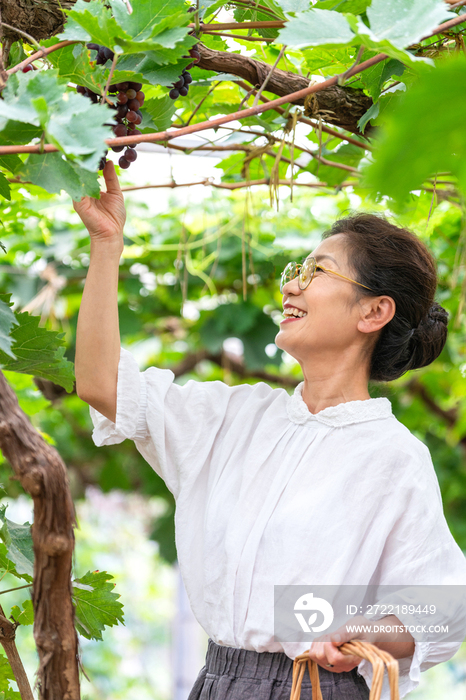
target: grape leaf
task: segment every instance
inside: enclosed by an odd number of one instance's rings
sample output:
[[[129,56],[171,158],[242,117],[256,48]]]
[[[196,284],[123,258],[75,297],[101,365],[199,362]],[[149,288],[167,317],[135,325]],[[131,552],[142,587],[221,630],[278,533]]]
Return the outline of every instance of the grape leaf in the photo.
[[[365,171],[366,184],[371,186],[379,192],[390,196],[400,201],[412,190],[419,188],[425,179],[439,171],[447,171],[458,177],[466,187],[466,165],[464,157],[466,146],[466,132],[464,128],[464,115],[466,111],[466,63],[463,58],[452,58],[439,62],[436,70],[421,76],[403,98],[402,103],[385,115],[377,148],[377,156]],[[402,162],[409,163],[409,168],[399,167]],[[432,98],[434,94],[437,107],[433,109]]]
[[[8,659],[0,653],[0,697],[3,695],[4,700],[22,700],[19,692],[12,690],[10,682],[11,681],[15,682],[15,678]]]
[[[367,14],[372,32],[377,36],[378,42],[386,38],[395,46],[402,49],[418,41],[443,21],[454,18],[456,14],[447,10],[447,6],[443,0],[389,0],[373,0],[371,4],[367,9]]]
[[[8,155],[0,156],[0,166],[8,170],[14,174],[18,168],[22,166],[22,161],[17,155],[13,154]]]
[[[0,542],[0,573],[2,577],[7,573],[12,575],[19,579],[24,580],[28,582],[32,582],[32,576],[25,574],[21,574],[17,572],[14,562],[10,559],[8,555],[8,551],[6,545]]]
[[[88,572],[82,577],[73,581],[73,598],[76,606],[75,613],[75,626],[79,633],[87,639],[101,640],[103,631],[105,626],[110,627],[120,623],[124,624],[123,613],[123,605],[118,601],[119,595],[113,592],[114,584],[108,582],[114,577],[106,572]]]
[[[22,625],[29,625],[33,624],[34,618],[34,614],[32,602],[30,599],[23,602],[21,608],[15,604],[11,610],[11,615],[15,621]]]
[[[159,131],[163,131],[171,125],[173,116],[176,109],[176,101],[173,100],[168,96],[160,98],[155,98],[144,101],[143,112],[149,115],[150,119],[144,119],[140,128]]]
[[[63,357],[65,349],[63,338],[65,334],[52,331],[39,327],[40,317],[31,315],[25,312],[14,312],[18,324],[11,332],[13,344],[12,348],[16,358],[12,359],[0,349],[0,366],[10,371],[20,372],[44,378],[62,386],[69,392],[73,391],[74,381],[73,364]],[[10,295],[0,294],[0,300],[8,304]]]
[[[306,12],[300,12],[286,23],[285,27],[278,32],[277,42],[298,48],[323,45],[337,45],[352,42],[355,38],[345,17],[337,12],[328,10],[312,9]]]
[[[13,522],[6,518],[5,514],[7,507],[6,505],[0,506],[0,538],[7,548],[8,558],[14,563],[17,574],[25,574],[31,577],[33,576],[34,557],[31,530],[31,525],[27,522],[22,525]]]
[[[142,75],[148,83],[168,86],[177,80],[183,70],[192,60],[191,58],[178,60],[173,65],[161,65],[160,60],[160,56],[154,52],[147,52],[143,54],[132,54],[128,56],[124,56],[118,64],[122,71],[133,71]]]
[[[93,104],[85,97],[76,93],[67,91],[66,82],[58,76],[58,70],[53,69],[45,71],[31,71],[26,74],[20,73],[14,74],[8,82],[0,104],[0,116],[8,120],[12,119],[37,126],[44,130],[46,141],[52,143],[73,160],[77,160],[84,169],[96,172],[100,159],[106,151],[105,139],[113,136],[110,127],[104,125],[112,120],[112,114],[107,106]],[[5,119],[2,124],[6,126]]]
[[[11,193],[9,183],[6,177],[3,173],[0,172],[0,196],[1,196],[10,201],[11,199]]]
[[[434,65],[430,59],[415,56],[404,48],[417,42],[444,20],[456,17],[454,13],[448,11],[443,0],[392,0],[388,2],[384,0],[373,0],[366,13],[371,25],[369,29],[361,18],[347,14],[349,24],[364,46],[386,54],[402,62],[419,68],[423,64]]]
[[[174,54],[171,60],[164,62],[172,62],[184,52],[185,48],[193,45],[197,41],[188,35],[187,24],[191,21],[183,0],[168,0],[162,4],[159,0],[149,0],[135,5],[132,13],[128,14],[126,3],[121,0],[112,0],[110,4],[113,12],[98,0],[83,1],[79,0],[68,13],[68,20],[64,31],[59,38],[94,42],[107,47],[116,52],[128,54],[159,49],[165,49]]]
[[[12,327],[19,324],[8,304],[3,301],[0,301],[0,350],[12,358],[17,359],[11,349],[12,339],[10,335]]]
[[[372,0],[322,0],[316,3],[314,7],[322,9],[333,10],[343,13],[351,13],[355,15],[361,14],[366,11],[367,7],[370,5]]]
[[[31,142],[33,138],[40,137],[42,133],[41,129],[33,125],[24,123],[14,120],[7,120],[0,118],[0,122],[1,140],[3,144],[22,144]]]
[[[285,14],[292,13],[296,13],[305,11],[309,9],[311,5],[311,0],[277,0],[277,3],[282,10]]]
[[[31,154],[16,174],[20,178],[42,187],[49,192],[58,194],[64,189],[76,201],[87,195],[98,198],[100,191],[97,172],[91,172],[80,167],[77,163],[73,163],[67,160],[59,153],[36,154]]]

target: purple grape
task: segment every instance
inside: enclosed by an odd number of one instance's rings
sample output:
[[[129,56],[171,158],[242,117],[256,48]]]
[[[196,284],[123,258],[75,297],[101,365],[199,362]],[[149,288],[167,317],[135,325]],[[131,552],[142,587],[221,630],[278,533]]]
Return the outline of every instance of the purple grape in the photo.
[[[135,149],[130,147],[128,147],[125,152],[124,154],[124,158],[130,163],[134,162],[137,158],[137,153]]]
[[[188,87],[186,86],[184,87],[183,87],[179,90],[180,96],[185,97],[188,93]]]
[[[172,100],[176,100],[180,95],[180,93],[178,89],[174,88],[169,92],[169,96]]]
[[[118,162],[120,167],[123,169],[126,169],[130,167],[130,162],[123,156],[121,157],[120,157]]]

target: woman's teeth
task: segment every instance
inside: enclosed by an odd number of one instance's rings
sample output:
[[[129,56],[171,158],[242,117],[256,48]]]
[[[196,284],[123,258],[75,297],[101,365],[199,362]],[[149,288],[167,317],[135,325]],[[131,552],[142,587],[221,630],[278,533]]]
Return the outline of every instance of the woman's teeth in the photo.
[[[307,315],[307,312],[302,311],[295,308],[287,308],[283,313],[284,317],[288,317],[292,316],[301,318]]]

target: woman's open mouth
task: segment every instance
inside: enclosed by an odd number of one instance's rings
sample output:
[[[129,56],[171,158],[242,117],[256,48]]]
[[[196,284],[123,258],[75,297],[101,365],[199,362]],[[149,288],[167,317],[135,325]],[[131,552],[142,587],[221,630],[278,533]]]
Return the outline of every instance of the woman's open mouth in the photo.
[[[296,321],[301,319],[307,316],[307,312],[293,307],[289,307],[284,310],[283,314],[285,318],[281,322],[281,324],[287,322]]]

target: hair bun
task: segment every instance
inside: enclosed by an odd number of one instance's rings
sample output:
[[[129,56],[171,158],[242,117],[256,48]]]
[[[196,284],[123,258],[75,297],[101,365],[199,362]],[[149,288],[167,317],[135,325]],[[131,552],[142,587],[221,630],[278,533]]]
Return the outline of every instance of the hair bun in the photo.
[[[446,326],[448,323],[449,315],[447,311],[440,305],[436,302],[433,303],[424,319],[422,319],[418,327],[419,330],[430,330],[433,325],[437,323],[442,324]]]

